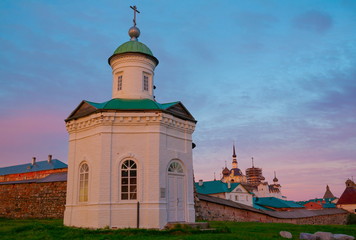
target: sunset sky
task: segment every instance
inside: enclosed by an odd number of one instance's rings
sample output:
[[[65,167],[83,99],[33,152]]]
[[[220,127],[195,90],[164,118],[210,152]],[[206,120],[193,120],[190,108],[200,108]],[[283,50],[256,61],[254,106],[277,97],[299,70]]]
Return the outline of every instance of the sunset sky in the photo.
[[[0,167],[30,162],[33,156],[44,161],[50,153],[55,158],[67,163],[68,139],[64,120],[83,99],[95,102],[103,102],[111,99],[111,68],[106,61],[118,46],[129,40],[127,32],[132,25],[133,14],[130,5],[136,5],[141,12],[137,17],[137,25],[141,31],[140,41],[147,45],[160,62],[155,72],[156,100],[161,103],[181,100],[198,121],[193,140],[197,146],[194,150],[194,170],[196,179],[213,180],[215,171],[217,179],[226,163],[231,166],[232,145],[235,141],[239,166],[243,172],[251,165],[251,157],[255,158],[255,166],[263,168],[263,174],[271,184],[274,170],[282,187],[282,193],[291,200],[303,200],[323,196],[327,183],[334,195],[340,196],[344,189],[347,178],[356,177],[356,0],[317,1],[309,0],[287,1],[261,0],[237,1],[219,0],[170,1],[162,0],[128,1],[103,0],[99,1],[69,0],[1,0],[0,8]]]

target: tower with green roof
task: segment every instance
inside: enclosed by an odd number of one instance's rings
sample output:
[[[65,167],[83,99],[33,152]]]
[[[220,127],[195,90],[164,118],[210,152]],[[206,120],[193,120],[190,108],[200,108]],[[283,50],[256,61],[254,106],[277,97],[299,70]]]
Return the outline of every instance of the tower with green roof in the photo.
[[[129,29],[130,40],[119,46],[108,60],[112,70],[112,99],[99,103],[83,100],[66,119],[66,126],[69,136],[67,201],[64,219],[64,224],[68,226],[96,228],[108,227],[113,228],[162,228],[169,222],[195,222],[193,186],[192,136],[197,122],[181,102],[159,103],[154,99],[154,71],[159,62],[150,49],[144,44],[138,41],[141,32],[136,26],[136,21],[134,17],[134,26]],[[137,8],[131,7],[136,14]]]
[[[139,99],[149,99],[154,100],[154,93],[153,95],[154,87],[154,71],[159,62],[150,49],[144,44],[138,41],[138,37],[140,36],[140,31],[135,25],[129,29],[130,40],[119,46],[108,60],[108,62],[112,69],[113,83],[112,94],[112,98]]]

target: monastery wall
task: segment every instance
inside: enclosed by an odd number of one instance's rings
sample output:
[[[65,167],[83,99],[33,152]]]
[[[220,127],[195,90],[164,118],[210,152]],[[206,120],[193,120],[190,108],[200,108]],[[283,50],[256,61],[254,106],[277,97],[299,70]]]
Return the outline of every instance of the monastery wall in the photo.
[[[65,203],[67,182],[48,182],[44,183],[34,183],[12,184],[6,184],[0,185],[0,217],[11,218],[63,218]]]
[[[11,218],[55,218],[62,219],[65,207],[66,189],[67,182],[62,181],[60,182],[26,183],[18,184],[4,184],[0,185],[0,217]],[[204,221],[229,221],[248,222],[252,221],[259,222],[287,223],[300,224],[316,224],[320,225],[329,224],[345,224],[348,214],[345,213],[298,218],[277,218],[257,211],[252,211],[244,209],[240,209],[225,205],[202,200],[196,199],[196,219]]]
[[[278,218],[270,216],[266,214],[261,213],[232,207],[221,204],[214,203],[202,200],[198,200],[196,203],[196,220],[205,221],[226,221],[249,222],[257,222],[280,223],[305,224],[325,225],[334,224],[340,225],[346,223],[348,214],[344,213],[328,215],[323,215],[310,217],[296,218]]]
[[[266,222],[267,216],[250,211],[241,209],[238,209],[231,207],[219,204],[209,202],[202,200],[198,200],[196,203],[196,221],[227,221],[248,222],[252,221],[257,222]]]

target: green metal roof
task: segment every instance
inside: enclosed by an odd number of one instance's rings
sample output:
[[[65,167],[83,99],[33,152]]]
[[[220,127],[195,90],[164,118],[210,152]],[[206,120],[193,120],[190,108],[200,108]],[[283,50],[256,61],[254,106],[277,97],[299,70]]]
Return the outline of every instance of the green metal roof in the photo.
[[[275,210],[261,206],[257,204],[253,201],[253,207],[256,209],[270,211],[275,211]],[[253,199],[255,199],[254,197]]]
[[[116,49],[111,57],[109,57],[108,62],[110,66],[111,59],[118,54],[129,53],[140,53],[145,55],[151,58],[151,59],[155,61],[156,65],[160,64],[159,63],[158,59],[154,56],[151,50],[144,44],[140,42],[133,40],[129,40],[131,41],[126,42],[121,45]]]
[[[322,205],[322,208],[336,208],[336,204],[332,203],[326,203]]]
[[[203,182],[203,186],[199,186],[199,182],[195,183],[196,190],[198,193],[205,194],[212,194],[226,192],[230,192],[237,187],[241,183],[231,183],[231,187],[229,188],[228,189],[228,184],[218,180],[214,181],[209,181]]]
[[[131,41],[131,40],[129,41],[124,43],[117,48],[114,52],[114,54],[117,54],[131,52],[135,52],[142,53],[147,55],[154,56],[151,50],[144,44],[138,41]]]
[[[182,119],[191,121],[196,122],[194,118],[184,106],[180,101],[168,103],[159,103],[153,100],[149,99],[128,99],[116,98],[105,102],[99,103],[83,100],[79,105],[69,116],[65,121],[69,121],[73,119],[77,119],[82,117],[87,116],[96,112],[107,111],[140,111],[157,110],[166,112],[175,116]]]
[[[301,205],[304,205],[310,202],[316,202],[316,203],[325,201],[325,203],[330,203],[335,199],[337,198],[335,197],[333,198],[318,198],[312,199],[305,201],[299,201],[295,202]]]
[[[85,102],[93,106],[98,109],[117,110],[164,110],[180,102],[176,102],[161,104],[152,100],[148,99],[120,99],[116,98],[102,103],[98,103],[86,101]]]
[[[259,198],[254,198],[254,204],[260,205],[261,206],[277,208],[304,208],[304,206],[302,206],[293,201],[288,201],[273,197],[263,197]]]

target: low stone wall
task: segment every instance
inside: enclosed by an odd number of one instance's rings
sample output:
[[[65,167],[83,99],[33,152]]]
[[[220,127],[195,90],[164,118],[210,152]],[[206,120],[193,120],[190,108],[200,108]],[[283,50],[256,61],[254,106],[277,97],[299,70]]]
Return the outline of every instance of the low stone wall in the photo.
[[[67,182],[60,182],[31,183],[11,184],[0,185],[0,217],[13,218],[63,218],[66,198],[66,188]]]
[[[316,211],[320,211],[320,215],[316,216],[306,217],[276,217],[272,215],[276,212],[267,213],[267,211],[263,211],[255,209],[250,209],[246,207],[245,209],[232,206],[235,204],[223,203],[229,200],[221,199],[216,199],[215,203],[211,196],[210,199],[204,197],[205,199],[196,198],[196,219],[203,221],[226,221],[249,222],[258,222],[281,223],[304,224],[328,225],[331,224],[346,224],[348,213],[346,212],[340,212],[333,214],[323,214],[321,210],[314,210]],[[286,214],[282,212],[276,213],[281,216],[286,215],[286,216],[291,215],[292,212],[285,212]]]
[[[324,225],[345,225],[347,222],[347,218],[348,214],[346,213],[340,213],[342,214],[324,215],[312,217],[304,218],[291,219],[292,221],[292,223],[299,224],[305,224]]]

